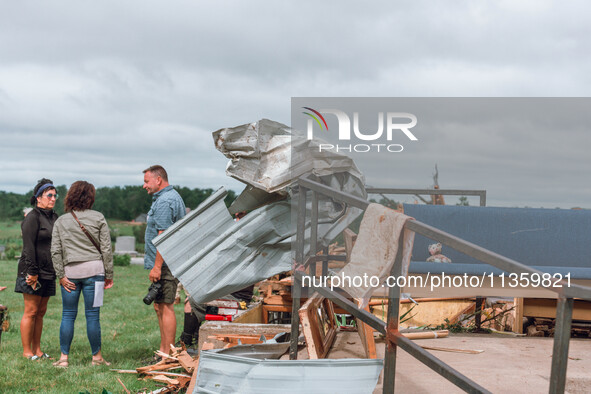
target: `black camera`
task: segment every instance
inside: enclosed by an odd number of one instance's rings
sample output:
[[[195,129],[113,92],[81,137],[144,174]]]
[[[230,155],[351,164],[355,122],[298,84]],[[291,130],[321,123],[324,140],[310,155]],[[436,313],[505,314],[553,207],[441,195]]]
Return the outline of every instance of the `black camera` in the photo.
[[[147,305],[150,305],[157,298],[160,293],[162,288],[162,284],[158,282],[157,282],[150,284],[147,295],[143,298],[143,302]]]

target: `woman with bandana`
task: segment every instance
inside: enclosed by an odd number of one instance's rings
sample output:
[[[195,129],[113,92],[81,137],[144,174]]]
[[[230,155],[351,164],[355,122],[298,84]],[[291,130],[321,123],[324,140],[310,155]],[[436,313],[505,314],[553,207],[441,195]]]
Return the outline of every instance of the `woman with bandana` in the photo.
[[[51,180],[42,178],[35,187],[30,201],[34,208],[24,219],[21,225],[23,244],[23,250],[18,265],[18,273],[15,288],[15,292],[24,294],[24,311],[20,326],[23,356],[31,360],[50,358],[48,354],[41,351],[41,340],[43,325],[43,318],[46,312],[49,297],[56,295],[56,276],[52,262],[50,249],[53,226],[58,217],[53,209],[58,197],[55,186]]]

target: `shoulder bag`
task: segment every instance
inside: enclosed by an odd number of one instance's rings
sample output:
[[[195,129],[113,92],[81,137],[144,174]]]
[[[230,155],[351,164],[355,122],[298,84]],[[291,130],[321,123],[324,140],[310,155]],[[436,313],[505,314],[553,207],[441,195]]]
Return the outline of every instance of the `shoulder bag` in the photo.
[[[98,251],[100,255],[101,253],[102,255],[101,251],[100,246],[88,231],[82,224],[79,220],[74,212],[75,211],[70,212],[79,225],[82,230]]]

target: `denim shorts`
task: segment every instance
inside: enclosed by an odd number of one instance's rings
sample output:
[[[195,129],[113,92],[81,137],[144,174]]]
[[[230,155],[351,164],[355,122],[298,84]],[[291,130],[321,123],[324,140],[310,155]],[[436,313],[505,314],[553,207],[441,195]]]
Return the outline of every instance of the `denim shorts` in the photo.
[[[35,290],[29,285],[26,282],[26,278],[24,277],[18,276],[16,281],[15,290],[13,290],[17,293],[21,293],[41,296],[42,297],[48,297],[56,295],[56,281],[52,280],[39,278],[38,281],[37,289]]]

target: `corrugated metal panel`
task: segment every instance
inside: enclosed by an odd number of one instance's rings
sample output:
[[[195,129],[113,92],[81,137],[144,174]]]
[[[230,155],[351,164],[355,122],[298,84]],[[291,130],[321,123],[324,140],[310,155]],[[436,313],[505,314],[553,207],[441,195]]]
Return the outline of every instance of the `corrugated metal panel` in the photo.
[[[234,222],[225,205],[224,199],[227,194],[226,190],[222,187],[209,197],[196,208],[161,234],[154,238],[153,243],[164,259],[175,277],[180,278],[190,266],[185,264],[207,245],[212,242],[229,228]]]
[[[203,212],[182,219],[179,226],[168,228],[154,243],[163,256],[174,275],[178,278],[194,300],[199,303],[222,297],[259,281],[290,269],[290,236],[290,205],[286,202],[280,202],[269,205],[252,212],[236,223],[232,220],[221,198]],[[184,233],[183,229],[193,229]],[[183,250],[180,254],[177,249]]]
[[[209,351],[202,351],[198,368],[197,383],[193,393],[283,393],[289,394],[310,393],[369,394],[373,392],[383,365],[383,360],[377,359],[347,359],[287,360],[261,360],[221,354]]]

